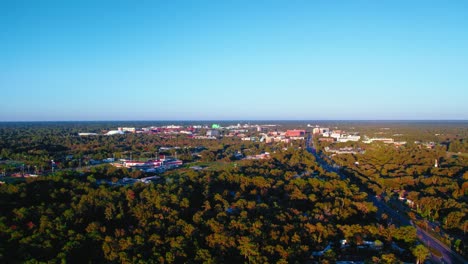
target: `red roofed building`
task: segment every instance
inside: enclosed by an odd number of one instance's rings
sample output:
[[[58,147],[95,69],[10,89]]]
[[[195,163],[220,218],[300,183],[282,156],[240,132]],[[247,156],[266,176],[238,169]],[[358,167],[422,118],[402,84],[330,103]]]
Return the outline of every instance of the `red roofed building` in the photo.
[[[299,130],[293,129],[295,130],[287,130],[285,136],[288,137],[301,137],[305,136],[305,130]]]

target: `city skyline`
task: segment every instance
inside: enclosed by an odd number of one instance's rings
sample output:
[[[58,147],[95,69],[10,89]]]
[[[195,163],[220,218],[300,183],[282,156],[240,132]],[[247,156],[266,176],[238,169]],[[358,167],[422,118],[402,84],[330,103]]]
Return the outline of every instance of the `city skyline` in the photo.
[[[467,4],[461,1],[446,3],[431,1],[388,1],[376,3],[371,1],[340,1],[333,5],[325,1],[280,1],[192,2],[188,1],[121,3],[106,1],[95,3],[91,1],[70,2],[52,1],[7,1],[0,3],[0,85],[3,99],[0,103],[0,121],[177,120],[468,120],[468,61]]]

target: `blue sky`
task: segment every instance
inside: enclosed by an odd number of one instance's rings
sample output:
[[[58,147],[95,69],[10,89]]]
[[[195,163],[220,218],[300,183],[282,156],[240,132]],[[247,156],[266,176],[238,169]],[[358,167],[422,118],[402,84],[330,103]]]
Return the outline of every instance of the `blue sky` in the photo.
[[[92,1],[2,0],[0,4],[0,121],[89,120],[292,119],[468,119],[468,1],[462,1],[242,1]]]

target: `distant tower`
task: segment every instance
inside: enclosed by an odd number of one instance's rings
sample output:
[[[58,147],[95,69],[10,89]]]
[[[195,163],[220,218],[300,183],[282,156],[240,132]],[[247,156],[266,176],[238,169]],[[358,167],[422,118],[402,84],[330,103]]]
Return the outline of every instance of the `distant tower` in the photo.
[[[434,167],[437,168],[438,166],[438,161],[436,158],[435,161]]]

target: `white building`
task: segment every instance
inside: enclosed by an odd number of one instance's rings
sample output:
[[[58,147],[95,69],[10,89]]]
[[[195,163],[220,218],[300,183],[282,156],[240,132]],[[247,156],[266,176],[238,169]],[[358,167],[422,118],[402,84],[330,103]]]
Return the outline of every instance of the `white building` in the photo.
[[[393,138],[372,138],[368,139],[362,142],[367,143],[371,143],[375,141],[379,141],[387,144],[391,144],[395,142],[394,141]]]
[[[338,142],[342,142],[355,141],[359,141],[361,137],[357,135],[345,135],[347,136],[343,136],[337,139]]]
[[[134,127],[119,127],[118,130],[120,131],[134,133],[136,132],[136,128]]]
[[[220,134],[219,130],[218,130],[210,129],[212,130],[208,130],[206,133],[206,136],[212,137],[216,137],[220,136]]]
[[[108,131],[105,135],[120,135],[124,134],[124,132],[119,130],[112,130]]]
[[[335,138],[337,141],[340,137],[341,138],[342,135],[343,134],[334,132],[330,134],[330,137]]]
[[[96,133],[78,133],[79,136],[95,136],[99,134]]]

